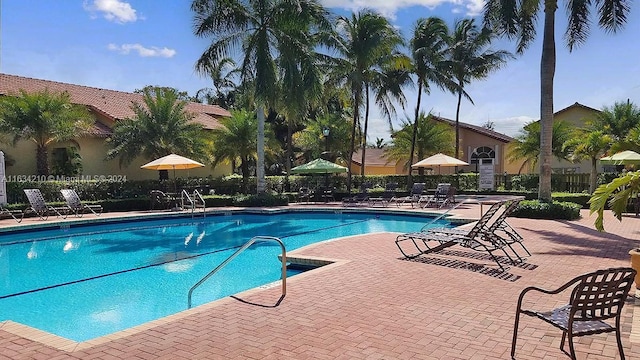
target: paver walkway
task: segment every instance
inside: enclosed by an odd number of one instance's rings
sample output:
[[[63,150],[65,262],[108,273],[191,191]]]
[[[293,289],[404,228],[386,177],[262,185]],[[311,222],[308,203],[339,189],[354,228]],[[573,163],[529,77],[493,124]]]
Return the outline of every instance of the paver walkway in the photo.
[[[425,256],[416,261],[403,260],[394,243],[395,234],[387,233],[360,236],[317,244],[293,252],[289,256],[312,257],[338,260],[334,264],[290,278],[286,297],[278,306],[273,307],[280,295],[280,287],[252,290],[237,296],[244,301],[228,298],[196,308],[137,330],[74,346],[65,351],[5,331],[6,323],[0,329],[0,359],[433,359],[508,359],[517,297],[522,289],[531,285],[554,288],[575,276],[600,268],[626,266],[629,262],[628,249],[639,246],[640,218],[627,217],[620,223],[608,214],[605,220],[607,234],[595,231],[587,211],[583,211],[583,219],[569,222],[510,218],[508,222],[523,235],[532,256],[524,267],[511,267],[506,277],[491,276],[477,266],[494,267],[491,261],[459,247],[451,247],[443,254]],[[525,316],[521,321],[517,359],[567,359],[558,348],[561,337],[560,331],[540,321]],[[627,359],[640,359],[640,300],[630,299],[624,310],[623,341]],[[579,359],[614,359],[618,357],[614,335],[603,334],[580,338],[575,345]],[[544,298],[532,296],[530,305],[545,308],[557,305],[567,298]],[[478,205],[464,205],[457,211],[464,216],[479,217]]]

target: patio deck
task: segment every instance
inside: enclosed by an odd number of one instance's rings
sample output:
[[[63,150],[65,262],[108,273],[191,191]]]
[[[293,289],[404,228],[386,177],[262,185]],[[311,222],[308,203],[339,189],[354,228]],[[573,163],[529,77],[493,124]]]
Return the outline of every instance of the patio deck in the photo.
[[[395,234],[387,233],[360,236],[317,244],[292,252],[288,256],[334,259],[336,263],[288,279],[288,294],[280,305],[273,307],[280,295],[280,287],[250,290],[237,296],[245,302],[228,297],[121,333],[79,344],[60,339],[48,345],[42,343],[52,339],[37,332],[29,333],[9,321],[0,325],[0,359],[403,359],[508,359],[517,297],[522,289],[531,285],[554,288],[577,275],[601,268],[629,265],[628,249],[639,246],[640,218],[628,216],[620,223],[607,212],[605,220],[606,233],[598,233],[593,226],[594,219],[583,209],[583,219],[575,221],[558,221],[509,218],[509,223],[524,236],[526,245],[533,255],[524,266],[511,267],[507,273],[499,276],[489,270],[496,267],[481,254],[456,247],[411,261],[403,260],[394,243]],[[517,359],[567,359],[558,348],[561,338],[560,331],[541,321],[524,316],[520,323]],[[625,307],[622,327],[625,352],[628,359],[640,359],[640,299],[631,298]],[[616,359],[617,353],[615,337],[610,333],[579,338],[576,345],[578,359]],[[566,301],[566,297],[543,298],[532,296],[536,307],[547,308]],[[455,210],[461,216],[478,218],[480,206],[468,204]],[[0,227],[15,224],[12,220],[1,220]],[[26,224],[38,223],[36,219],[24,219]]]

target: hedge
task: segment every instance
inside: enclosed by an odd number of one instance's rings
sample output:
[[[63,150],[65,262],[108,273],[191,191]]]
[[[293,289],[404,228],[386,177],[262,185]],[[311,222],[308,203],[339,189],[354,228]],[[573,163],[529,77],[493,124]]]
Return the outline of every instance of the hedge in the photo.
[[[550,203],[541,202],[537,200],[525,200],[520,202],[516,210],[510,215],[514,217],[538,219],[567,220],[572,220],[579,219],[581,206],[575,203],[554,201]]]

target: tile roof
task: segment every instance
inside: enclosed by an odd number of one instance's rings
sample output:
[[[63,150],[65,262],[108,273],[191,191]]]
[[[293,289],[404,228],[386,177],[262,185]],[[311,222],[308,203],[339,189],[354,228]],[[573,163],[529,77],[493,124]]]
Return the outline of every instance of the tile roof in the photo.
[[[486,136],[503,142],[508,143],[515,139],[509,136],[483,127],[462,122],[459,123],[460,128],[465,128],[478,133]],[[455,128],[455,120],[452,120],[437,116],[433,116],[433,119],[447,124]]]
[[[395,164],[391,162],[387,163],[387,159],[384,154],[384,149],[372,148],[367,148],[365,152],[365,162],[367,166],[395,166]],[[361,164],[362,156],[359,148],[353,154],[352,158],[352,162],[359,165]]]
[[[96,111],[113,120],[119,120],[136,116],[131,108],[132,102],[143,103],[143,98],[141,94],[131,93],[52,81],[25,77],[0,73],[0,95],[8,95],[18,93],[21,89],[30,92],[41,91],[47,89],[53,92],[68,92],[72,103],[86,105],[92,110]],[[218,106],[189,102],[186,107],[187,111],[195,115],[194,120],[208,129],[212,129],[221,126],[216,118],[231,116],[228,111]]]

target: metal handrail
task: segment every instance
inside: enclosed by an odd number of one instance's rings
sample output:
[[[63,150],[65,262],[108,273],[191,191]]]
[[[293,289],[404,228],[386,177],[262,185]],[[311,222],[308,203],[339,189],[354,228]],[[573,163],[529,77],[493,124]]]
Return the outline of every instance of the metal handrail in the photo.
[[[184,210],[185,206],[185,198],[187,199],[193,212],[194,204],[193,200],[191,198],[187,192],[186,190],[182,190],[181,195],[181,205]]]
[[[197,202],[198,201],[200,201],[202,203],[203,213],[203,217],[206,217],[206,203],[204,199],[197,189],[194,189],[193,194],[194,200],[196,203],[195,202],[194,207],[196,206]]]
[[[457,204],[438,216],[428,223],[424,225],[421,229],[421,231],[427,230],[429,226],[439,220],[445,216],[450,212],[463,204],[475,201],[477,202],[479,200],[475,199],[470,199],[468,198],[461,201]]]
[[[282,299],[286,294],[286,249],[283,242],[278,237],[260,236],[256,236],[252,238],[224,261],[195,284],[190,289],[188,293],[188,308],[191,308],[192,304],[192,294],[194,290],[225,266],[243,251],[258,241],[274,241],[278,243],[282,250],[281,260],[282,260]]]

